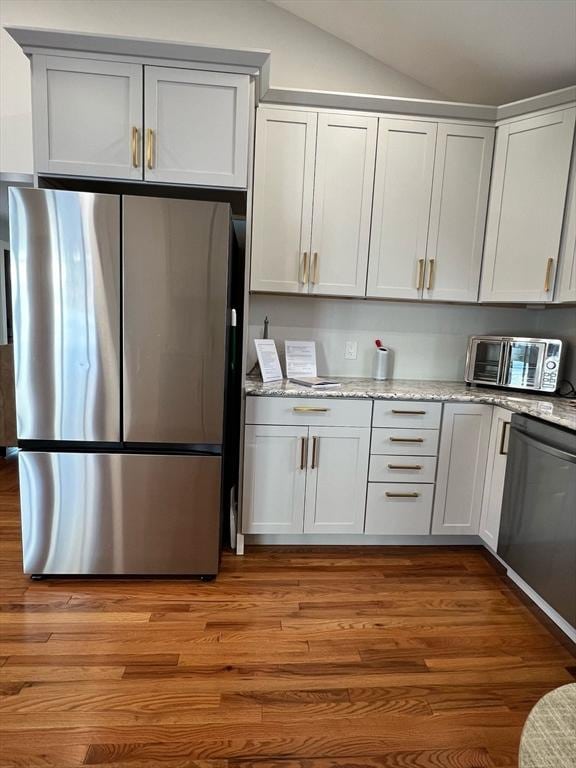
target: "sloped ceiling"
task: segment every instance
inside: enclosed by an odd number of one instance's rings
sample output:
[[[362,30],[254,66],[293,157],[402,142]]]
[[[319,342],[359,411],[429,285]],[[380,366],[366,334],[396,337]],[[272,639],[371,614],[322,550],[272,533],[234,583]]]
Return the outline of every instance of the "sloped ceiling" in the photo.
[[[383,63],[458,101],[492,104],[501,104],[576,84],[576,0],[267,0],[369,54]]]

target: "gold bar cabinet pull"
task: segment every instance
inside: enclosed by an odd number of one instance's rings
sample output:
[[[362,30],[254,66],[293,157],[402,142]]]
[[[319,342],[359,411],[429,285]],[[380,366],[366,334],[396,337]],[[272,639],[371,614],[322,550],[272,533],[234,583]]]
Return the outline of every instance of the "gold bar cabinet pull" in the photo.
[[[134,168],[140,167],[139,166],[138,138],[139,134],[138,128],[134,126],[131,133],[131,144],[132,164]]]
[[[554,259],[550,257],[547,262],[544,285],[544,292],[550,292],[551,288],[551,282],[552,270],[554,263]]]
[[[306,468],[307,460],[307,438],[303,437],[302,436],[301,441],[300,464],[300,470],[304,470]]]
[[[396,492],[385,492],[386,497],[391,498],[417,498],[420,494],[416,492],[394,493]]]
[[[319,266],[319,257],[318,252],[313,252],[312,278],[311,282],[315,285],[318,284]]]
[[[153,129],[149,128],[147,130],[146,148],[147,158],[147,165],[148,169],[152,170],[154,166],[154,133]]]
[[[299,282],[302,284],[306,284],[308,281],[308,252],[304,252],[302,256],[300,267]]]
[[[394,414],[417,415],[424,415],[428,412],[424,410],[414,410],[396,409],[392,409],[392,413]]]
[[[422,470],[422,465],[418,464],[411,464],[406,465],[398,464],[392,464],[388,463],[388,468],[394,470]]]
[[[318,446],[319,438],[315,436],[313,437],[312,456],[311,469],[316,469],[318,466]]]
[[[435,265],[435,259],[429,259],[429,272],[428,279],[427,290],[432,290],[433,286],[434,279]]]
[[[302,406],[295,406],[292,410],[296,413],[325,413],[330,411],[330,408],[326,407]]]
[[[391,438],[388,439],[392,442],[407,443],[423,443],[424,439],[420,437],[414,438],[389,437]]]
[[[424,277],[425,259],[418,259],[418,266],[417,287],[416,285],[417,290],[422,290],[424,283]]]

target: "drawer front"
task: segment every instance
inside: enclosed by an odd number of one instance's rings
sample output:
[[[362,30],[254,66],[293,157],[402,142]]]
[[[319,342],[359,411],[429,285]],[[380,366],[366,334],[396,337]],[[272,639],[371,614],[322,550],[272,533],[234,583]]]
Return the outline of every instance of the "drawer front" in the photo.
[[[253,424],[269,425],[334,426],[369,427],[371,423],[372,413],[372,400],[353,400],[326,398],[312,398],[262,397],[248,396],[246,404],[246,424]]]
[[[399,458],[398,455],[372,455],[370,459],[369,482],[413,483],[435,483],[436,457],[422,456],[408,456]]]
[[[442,403],[410,401],[375,401],[374,410],[373,427],[390,427],[435,429],[440,427],[442,408]]]
[[[383,483],[368,483],[368,491],[365,528],[365,534],[398,535],[428,535],[430,531],[434,486],[427,484]]]
[[[407,456],[435,456],[437,451],[439,431],[430,429],[377,428],[372,430],[371,454],[393,454]]]

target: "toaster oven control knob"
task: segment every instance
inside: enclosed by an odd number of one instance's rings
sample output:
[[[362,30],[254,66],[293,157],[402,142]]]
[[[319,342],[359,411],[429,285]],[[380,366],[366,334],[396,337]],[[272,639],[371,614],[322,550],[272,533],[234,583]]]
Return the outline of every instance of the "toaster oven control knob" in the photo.
[[[546,367],[550,370],[552,370],[556,368],[556,362],[552,360],[548,360],[546,363]]]

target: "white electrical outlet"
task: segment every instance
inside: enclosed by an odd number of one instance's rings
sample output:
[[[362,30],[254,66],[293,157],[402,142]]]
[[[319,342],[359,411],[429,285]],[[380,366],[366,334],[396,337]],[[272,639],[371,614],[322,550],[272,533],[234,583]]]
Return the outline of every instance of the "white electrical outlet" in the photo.
[[[356,341],[345,341],[345,347],[344,358],[350,360],[357,360],[357,350],[358,346]]]

